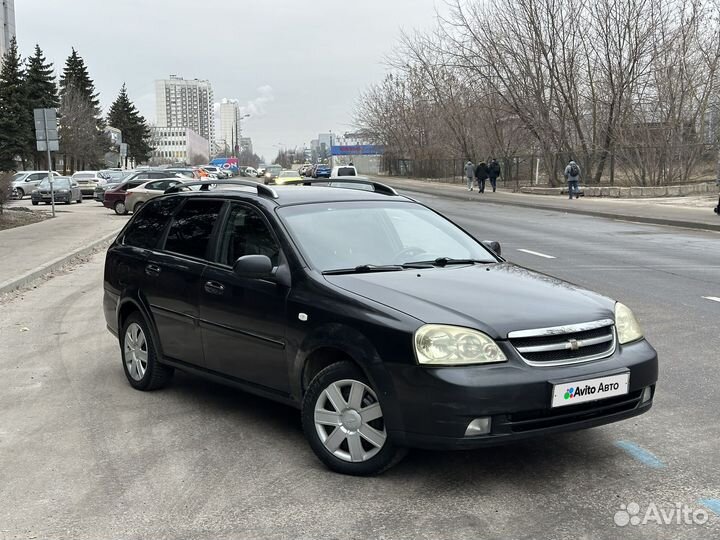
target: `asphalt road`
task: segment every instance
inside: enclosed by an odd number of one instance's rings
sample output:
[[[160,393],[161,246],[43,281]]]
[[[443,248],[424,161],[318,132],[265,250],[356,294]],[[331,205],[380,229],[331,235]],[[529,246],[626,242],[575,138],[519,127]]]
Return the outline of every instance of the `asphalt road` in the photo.
[[[168,389],[149,393],[134,392],[124,379],[116,340],[105,330],[101,307],[102,255],[23,294],[6,299],[0,309],[0,502],[0,538],[578,538],[712,538],[720,533],[720,501],[718,333],[719,302],[702,297],[720,297],[720,235],[488,204],[419,196],[483,239],[499,240],[508,259],[616,297],[632,306],[661,357],[661,374],[654,408],[646,415],[609,426],[478,451],[446,453],[414,451],[399,465],[377,478],[351,478],[328,472],[316,459],[302,437],[298,412],[292,409],[179,373]],[[615,525],[614,517],[630,519],[620,505],[638,504],[641,519],[651,504],[666,515],[680,505],[708,514],[707,524],[673,524]]]

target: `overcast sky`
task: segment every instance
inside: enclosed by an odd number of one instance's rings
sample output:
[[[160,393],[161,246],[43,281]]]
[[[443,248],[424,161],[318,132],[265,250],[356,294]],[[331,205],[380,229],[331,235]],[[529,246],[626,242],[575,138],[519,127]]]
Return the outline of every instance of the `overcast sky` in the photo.
[[[428,28],[434,23],[436,0],[172,0],[120,0],[112,2],[104,0],[17,0],[15,4],[18,41],[22,56],[29,56],[37,42],[59,73],[73,46],[85,60],[106,111],[124,81],[131,97],[147,120],[155,121],[154,80],[174,75],[211,80],[216,102],[224,98],[236,99],[254,113],[243,125],[244,135],[252,137],[255,151],[269,159],[275,156],[279,142],[290,147],[307,144],[321,132],[345,132],[352,128],[352,112],[359,93],[369,84],[382,78],[385,72],[382,58],[393,50],[402,29]]]

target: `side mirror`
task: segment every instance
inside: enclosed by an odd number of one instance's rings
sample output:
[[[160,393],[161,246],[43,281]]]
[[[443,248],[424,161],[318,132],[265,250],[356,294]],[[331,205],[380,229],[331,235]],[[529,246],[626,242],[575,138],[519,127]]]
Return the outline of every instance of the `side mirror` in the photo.
[[[500,243],[496,241],[486,240],[480,242],[486,247],[496,254],[496,255],[501,257],[502,256],[502,252]]]
[[[273,270],[273,266],[269,257],[265,255],[246,255],[237,259],[233,266],[233,270],[237,276],[248,278],[268,278],[272,276]]]

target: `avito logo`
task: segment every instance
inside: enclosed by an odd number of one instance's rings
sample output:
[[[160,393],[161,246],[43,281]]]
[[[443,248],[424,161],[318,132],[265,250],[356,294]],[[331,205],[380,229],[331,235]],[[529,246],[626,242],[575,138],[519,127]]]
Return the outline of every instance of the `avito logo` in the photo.
[[[619,382],[605,383],[601,382],[596,386],[585,385],[584,387],[571,387],[567,388],[564,394],[564,399],[567,400],[575,397],[591,395],[598,393],[599,394],[606,392],[617,390],[619,389]]]

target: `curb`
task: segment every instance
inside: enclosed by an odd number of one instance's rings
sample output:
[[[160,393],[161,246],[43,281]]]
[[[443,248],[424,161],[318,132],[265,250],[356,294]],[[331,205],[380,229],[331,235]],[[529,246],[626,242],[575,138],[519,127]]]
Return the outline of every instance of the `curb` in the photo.
[[[496,200],[488,201],[484,200],[480,201],[476,198],[458,194],[441,192],[436,190],[424,190],[420,188],[410,187],[393,184],[384,180],[386,184],[400,191],[430,195],[466,201],[470,200],[484,203],[506,205],[526,208],[546,210],[599,217],[603,218],[652,224],[702,230],[720,231],[720,218],[716,224],[656,217],[639,216],[617,213],[612,213],[579,208],[560,208],[553,206],[547,206],[519,201]]]
[[[84,247],[79,248],[74,251],[41,265],[18,277],[15,277],[0,283],[0,296],[18,289],[60,268],[75,258],[85,256],[93,252],[104,243],[108,243],[118,235],[118,231],[106,235]]]

